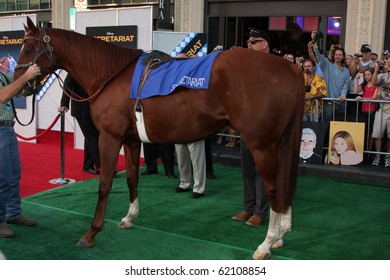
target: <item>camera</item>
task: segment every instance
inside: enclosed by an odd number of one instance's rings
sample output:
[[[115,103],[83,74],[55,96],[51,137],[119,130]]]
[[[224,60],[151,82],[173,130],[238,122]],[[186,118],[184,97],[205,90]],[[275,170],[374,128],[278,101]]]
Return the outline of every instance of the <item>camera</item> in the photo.
[[[309,93],[311,90],[311,85],[305,85],[305,92]]]
[[[361,58],[363,55],[360,53],[355,53],[354,56]]]
[[[282,51],[275,48],[270,52],[272,53],[280,56],[282,53]]]
[[[313,42],[314,40],[323,38],[323,33],[321,32],[313,32],[312,34],[312,38]]]

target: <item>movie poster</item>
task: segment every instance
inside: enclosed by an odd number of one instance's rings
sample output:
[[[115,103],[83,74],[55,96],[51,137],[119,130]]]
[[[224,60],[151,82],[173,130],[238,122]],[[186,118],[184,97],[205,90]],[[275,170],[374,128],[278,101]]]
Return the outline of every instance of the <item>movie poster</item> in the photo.
[[[19,56],[20,51],[23,44],[24,31],[1,31],[0,34],[0,70],[5,73],[6,73],[12,77],[14,73],[15,69]],[[26,97],[14,97],[13,100],[16,108],[20,108],[25,109],[26,107]]]
[[[338,165],[357,165],[363,162],[364,145],[365,125],[366,124],[357,122],[343,122],[331,121],[330,124],[329,142],[328,161],[329,164]]]
[[[86,27],[86,35],[91,36],[116,45],[127,48],[137,48],[137,26],[106,26],[102,27]]]

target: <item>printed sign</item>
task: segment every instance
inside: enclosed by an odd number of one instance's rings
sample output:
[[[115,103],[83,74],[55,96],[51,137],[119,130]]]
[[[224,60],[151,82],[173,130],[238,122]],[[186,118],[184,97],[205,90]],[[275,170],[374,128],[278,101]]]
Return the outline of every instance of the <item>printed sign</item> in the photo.
[[[6,73],[12,77],[14,73],[15,69],[19,56],[20,51],[23,44],[24,31],[4,31],[0,33],[0,70]],[[13,98],[16,109],[17,108],[26,109],[26,98],[24,97]]]
[[[207,55],[207,34],[203,33],[189,33],[179,44],[171,53],[171,57],[176,57],[179,53],[183,53],[187,55],[189,57],[195,56],[195,55],[200,57],[206,55]]]
[[[102,27],[86,27],[86,35],[91,36],[116,45],[127,48],[137,48],[137,26],[106,26]]]

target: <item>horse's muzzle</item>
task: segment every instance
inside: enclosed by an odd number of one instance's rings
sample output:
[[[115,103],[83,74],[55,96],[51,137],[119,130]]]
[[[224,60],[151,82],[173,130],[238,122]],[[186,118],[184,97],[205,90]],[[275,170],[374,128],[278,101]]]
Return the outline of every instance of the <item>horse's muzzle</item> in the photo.
[[[28,85],[27,85],[15,95],[18,97],[23,97],[30,96],[36,93],[36,90],[35,90],[31,87]]]

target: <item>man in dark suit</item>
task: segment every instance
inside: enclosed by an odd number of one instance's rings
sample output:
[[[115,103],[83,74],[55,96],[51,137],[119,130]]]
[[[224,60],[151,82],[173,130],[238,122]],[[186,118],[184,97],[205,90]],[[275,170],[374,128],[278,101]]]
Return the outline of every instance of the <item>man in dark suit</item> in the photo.
[[[71,104],[71,115],[76,118],[77,121],[84,136],[84,156],[83,171],[91,174],[96,175],[100,174],[99,170],[101,165],[100,164],[100,158],[99,154],[98,143],[99,133],[92,121],[90,113],[89,102],[78,102],[72,99]],[[64,85],[64,89],[68,94],[72,95],[72,93],[77,94],[81,98],[88,98],[89,96],[79,84],[68,74],[65,80]],[[67,94],[63,93],[61,101],[61,107],[57,110],[60,112],[67,112],[69,108],[70,98]]]
[[[174,154],[175,148],[174,144],[163,144],[147,143],[143,143],[144,157],[147,168],[141,175],[147,175],[158,174],[157,158],[158,160],[159,156],[162,160],[163,166],[165,171],[165,175],[172,179],[176,179],[177,177],[174,172],[175,156]]]

